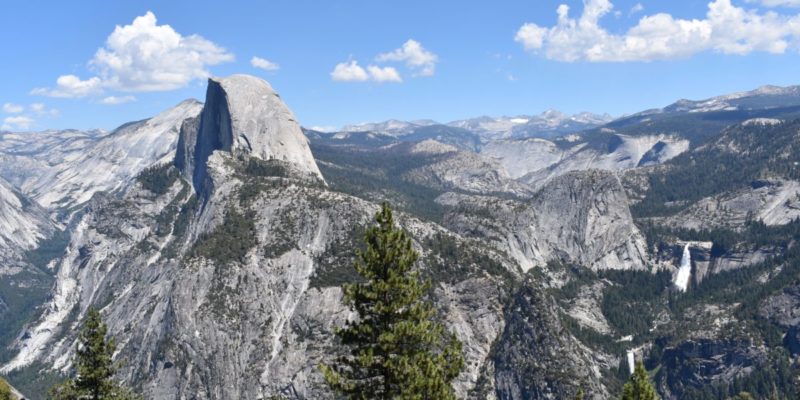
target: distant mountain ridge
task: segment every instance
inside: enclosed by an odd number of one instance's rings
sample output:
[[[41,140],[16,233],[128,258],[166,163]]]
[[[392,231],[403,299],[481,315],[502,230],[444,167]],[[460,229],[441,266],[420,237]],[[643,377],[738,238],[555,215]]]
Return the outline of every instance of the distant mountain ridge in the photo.
[[[431,120],[404,121],[393,119],[381,122],[347,125],[342,128],[341,132],[375,132],[400,137],[414,133],[423,128],[433,126],[444,126],[466,130],[486,140],[515,137],[554,137],[602,125],[614,119],[608,114],[595,114],[586,112],[570,115],[551,109],[545,111],[538,115],[526,115],[493,117],[485,116],[442,123]]]

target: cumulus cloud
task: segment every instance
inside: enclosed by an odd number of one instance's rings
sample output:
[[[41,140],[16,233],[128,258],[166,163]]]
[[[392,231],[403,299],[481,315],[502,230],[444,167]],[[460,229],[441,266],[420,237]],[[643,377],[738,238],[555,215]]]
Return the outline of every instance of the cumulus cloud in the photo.
[[[569,6],[562,4],[557,9],[558,21],[555,26],[547,28],[531,23],[524,24],[518,31],[514,39],[528,51],[542,54],[549,59],[568,62],[583,61],[600,62],[654,61],[688,57],[701,52],[712,51],[724,54],[744,55],[754,52],[765,52],[773,54],[783,54],[790,48],[800,44],[800,15],[786,16],[771,12],[761,12],[734,6],[730,0],[714,0],[708,4],[708,10],[704,19],[677,19],[666,13],[661,13],[642,17],[637,24],[621,35],[611,33],[599,24],[600,19],[611,11],[614,5],[608,0],[586,0],[581,16],[576,19],[569,16]]]
[[[400,75],[396,69],[392,67],[381,67],[370,65],[367,70],[372,80],[379,82],[402,82]]]
[[[438,56],[427,50],[417,41],[409,38],[401,47],[389,52],[380,54],[373,60],[377,63],[386,63],[397,62],[404,63],[407,68],[412,71],[412,76],[430,76],[434,74]],[[347,62],[337,64],[331,74],[332,79],[336,81],[353,82],[363,82],[367,81],[382,82],[392,82],[399,83],[403,81],[400,72],[394,67],[389,66],[369,65],[366,69],[358,65],[357,61],[352,60]]]
[[[99,101],[101,104],[110,105],[116,105],[136,101],[136,97],[129,95],[124,96],[108,96]]]
[[[145,15],[137,17],[130,25],[117,26],[106,40],[105,46],[99,49],[88,63],[89,67],[96,75],[84,80],[74,75],[63,75],[58,78],[54,88],[36,88],[31,93],[45,96],[74,98],[100,94],[107,90],[113,90],[130,92],[165,91],[184,87],[193,80],[207,78],[210,74],[207,67],[234,60],[234,56],[222,47],[198,35],[183,36],[168,25],[158,25],[156,17],[153,13],[148,11]]]
[[[358,65],[357,61],[348,61],[350,62],[339,63],[335,66],[333,71],[330,74],[334,81],[349,82],[359,82],[368,80],[369,76],[365,69]]]
[[[253,67],[265,70],[266,71],[277,71],[280,67],[278,64],[266,59],[260,57],[254,56],[250,62]]]
[[[35,122],[32,118],[25,116],[11,116],[3,119],[3,123],[0,129],[6,130],[10,130],[17,129],[26,130],[30,128]]]
[[[336,65],[330,75],[334,81],[347,82],[361,82],[372,81],[381,83],[386,82],[402,82],[402,78],[396,69],[392,67],[380,67],[373,65],[369,65],[366,69],[360,66],[357,61],[351,60],[351,61],[340,63]]]
[[[633,15],[641,12],[644,11],[644,7],[641,3],[637,3],[630,9],[629,14],[629,15]]]
[[[4,103],[2,109],[4,113],[12,114],[16,114],[20,113],[24,111],[24,106],[11,103]]]
[[[417,71],[418,75],[423,76],[430,76],[434,74],[436,65],[439,59],[437,55],[427,50],[418,42],[410,38],[399,48],[387,53],[380,54],[376,57],[376,61],[381,62],[395,61],[396,62],[404,62],[408,67]]]
[[[88,95],[94,95],[102,92],[102,83],[99,77],[95,77],[85,80],[81,80],[78,76],[72,75],[63,75],[57,78],[56,88],[36,88],[31,91],[31,94],[62,98],[75,98],[84,97]]]

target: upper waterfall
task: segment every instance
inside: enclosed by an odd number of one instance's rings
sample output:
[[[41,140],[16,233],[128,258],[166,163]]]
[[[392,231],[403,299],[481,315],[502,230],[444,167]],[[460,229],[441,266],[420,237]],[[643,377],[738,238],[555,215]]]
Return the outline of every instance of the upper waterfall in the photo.
[[[687,291],[689,282],[691,275],[691,255],[689,249],[689,244],[687,243],[684,247],[679,268],[674,280],[674,284],[683,292]]]

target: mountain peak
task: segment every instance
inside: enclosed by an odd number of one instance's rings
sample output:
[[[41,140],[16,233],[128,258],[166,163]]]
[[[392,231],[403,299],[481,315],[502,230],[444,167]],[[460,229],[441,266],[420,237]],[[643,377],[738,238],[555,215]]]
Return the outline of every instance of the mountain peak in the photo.
[[[207,175],[207,160],[214,151],[219,150],[238,155],[248,156],[266,160],[279,160],[293,164],[298,170],[323,179],[314,160],[305,137],[294,116],[268,82],[256,77],[247,75],[234,75],[224,78],[209,78],[205,105],[199,118],[187,120],[182,128],[175,163],[185,176],[193,181],[196,191],[200,192]]]

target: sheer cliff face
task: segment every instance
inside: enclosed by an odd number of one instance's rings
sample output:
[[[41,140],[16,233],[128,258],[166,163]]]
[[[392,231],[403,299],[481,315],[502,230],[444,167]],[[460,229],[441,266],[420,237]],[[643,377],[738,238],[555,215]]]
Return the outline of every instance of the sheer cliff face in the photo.
[[[220,150],[236,156],[254,157],[263,160],[277,160],[289,163],[299,171],[323,179],[309,148],[308,143],[293,115],[270,85],[265,81],[251,76],[235,75],[230,77],[209,79],[205,105],[199,118],[187,120],[182,127],[176,157],[176,165],[187,179],[192,181],[196,192],[203,192],[208,176],[207,161],[214,151]]]
[[[514,257],[525,271],[535,267],[541,267],[551,261],[560,261],[586,266],[595,270],[618,269],[645,269],[648,262],[645,239],[634,224],[629,208],[629,201],[620,182],[613,173],[596,170],[574,171],[550,181],[527,201],[470,196],[448,193],[437,199],[441,204],[453,207],[454,212],[448,213],[445,219],[445,225],[456,232],[487,238]]]

